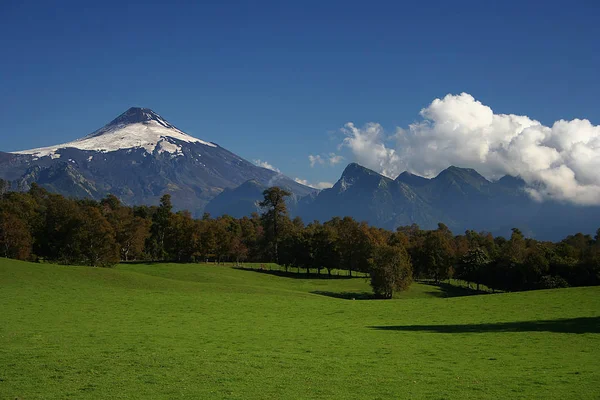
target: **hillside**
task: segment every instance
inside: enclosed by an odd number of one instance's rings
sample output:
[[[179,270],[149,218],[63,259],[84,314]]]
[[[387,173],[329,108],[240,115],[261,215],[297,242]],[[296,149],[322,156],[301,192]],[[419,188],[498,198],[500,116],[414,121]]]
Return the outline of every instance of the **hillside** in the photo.
[[[242,399],[277,398],[404,398],[491,399],[500,398],[597,399],[600,376],[596,363],[600,355],[600,287],[447,298],[412,287],[415,296],[391,301],[351,301],[313,293],[367,290],[364,279],[314,280],[287,278],[211,265],[123,265],[110,269],[33,264],[2,259],[0,263],[0,300],[3,306],[0,336],[0,398],[219,398]]]

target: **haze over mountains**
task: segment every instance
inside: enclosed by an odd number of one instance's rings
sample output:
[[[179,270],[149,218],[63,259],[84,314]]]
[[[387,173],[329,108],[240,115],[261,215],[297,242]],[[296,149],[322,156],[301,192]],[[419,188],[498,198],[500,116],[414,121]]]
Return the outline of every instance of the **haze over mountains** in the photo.
[[[535,202],[526,192],[525,182],[518,178],[506,176],[492,183],[473,169],[449,167],[430,180],[404,171],[393,180],[354,163],[348,165],[340,178],[332,188],[319,191],[300,184],[277,172],[257,166],[216,144],[187,135],[152,110],[141,108],[131,108],[104,127],[80,139],[65,144],[10,153],[0,153],[0,178],[11,181],[13,188],[27,190],[33,181],[51,191],[70,196],[99,199],[110,193],[115,194],[126,204],[157,204],[161,194],[171,193],[176,209],[187,209],[197,216],[206,211],[215,216],[225,214],[240,217],[260,210],[258,206],[263,190],[270,186],[281,186],[292,192],[289,207],[292,215],[302,217],[305,222],[316,220],[324,221],[336,216],[351,216],[358,220],[389,229],[414,223],[424,228],[435,228],[441,221],[457,233],[468,229],[483,230],[506,235],[512,227],[519,227],[527,234],[542,239],[558,239],[575,232],[593,233],[600,225],[600,206],[579,206],[555,201]]]

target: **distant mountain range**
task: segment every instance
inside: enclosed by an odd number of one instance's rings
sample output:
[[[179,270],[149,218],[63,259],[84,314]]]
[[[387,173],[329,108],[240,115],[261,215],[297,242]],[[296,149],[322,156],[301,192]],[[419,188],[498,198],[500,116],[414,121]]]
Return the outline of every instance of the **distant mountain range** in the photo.
[[[0,152],[0,178],[11,181],[13,187],[26,191],[34,181],[51,191],[69,196],[99,199],[110,193],[115,194],[126,204],[156,204],[163,193],[171,193],[176,209],[189,209],[196,217],[207,211],[214,216],[227,214],[238,217],[261,211],[258,205],[264,189],[270,186],[281,186],[293,193],[287,204],[292,215],[302,217],[305,222],[324,221],[336,216],[351,216],[358,220],[389,229],[415,223],[426,229],[435,228],[441,221],[456,233],[470,229],[490,231],[495,234],[508,235],[512,227],[518,227],[527,235],[540,239],[555,240],[576,232],[593,233],[600,225],[600,207],[587,207],[548,201],[541,203],[532,200],[525,191],[525,183],[517,177],[506,176],[492,183],[472,169],[450,167],[431,180],[405,172],[393,180],[354,163],[347,166],[341,177],[332,188],[319,191],[300,184],[282,174],[255,165],[216,144],[187,135],[152,110],[143,108],[131,108],[104,127],[78,140],[60,145],[11,153]]]
[[[0,178],[11,181],[12,185],[26,191],[33,181],[51,191],[70,196],[99,199],[110,193],[114,194],[127,204],[158,204],[158,199],[165,193],[171,193],[174,206],[179,209],[188,209],[196,215],[201,215],[207,203],[225,189],[236,187],[251,179],[263,185],[277,185],[287,188],[298,196],[304,196],[316,191],[279,173],[255,165],[216,144],[198,139],[184,133],[152,110],[144,108],[131,108],[103,127],[80,139],[65,144],[10,153],[0,153]]]
[[[292,215],[301,216],[306,223],[314,220],[325,221],[335,216],[350,216],[376,226],[391,229],[415,223],[425,229],[434,229],[441,221],[457,234],[470,229],[490,232],[496,235],[509,236],[513,227],[519,228],[528,236],[544,240],[558,240],[576,232],[593,233],[600,227],[600,207],[587,207],[548,201],[542,203],[532,200],[525,190],[525,182],[518,178],[506,176],[496,182],[491,182],[472,169],[449,167],[434,178],[429,179],[405,172],[393,180],[352,162],[347,166],[341,177],[332,188],[299,198],[292,196],[290,207]],[[216,214],[229,214],[235,216],[247,215],[258,210],[257,203],[262,197],[262,192],[266,187],[255,181],[250,181],[234,189],[225,190],[208,204],[207,210]]]

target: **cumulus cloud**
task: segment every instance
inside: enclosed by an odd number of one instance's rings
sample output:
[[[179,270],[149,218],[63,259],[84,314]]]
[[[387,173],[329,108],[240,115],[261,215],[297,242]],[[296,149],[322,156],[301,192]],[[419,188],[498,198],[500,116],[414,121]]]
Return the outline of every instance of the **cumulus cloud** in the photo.
[[[258,166],[280,173],[281,171],[277,168],[272,165],[266,161],[263,161],[259,159],[256,159],[252,161]]]
[[[344,157],[332,152],[332,153],[320,155],[312,155],[312,154],[308,156],[311,168],[317,165],[323,165],[328,164],[331,166],[338,164],[343,161]]]
[[[322,189],[331,188],[333,185],[333,183],[327,182],[319,182],[315,184],[310,183],[306,180],[304,179],[296,178],[294,179],[297,183],[317,189]]]
[[[351,122],[345,125],[342,131],[346,136],[341,145],[349,148],[352,152],[357,162],[372,169],[376,170],[386,176],[391,177],[396,176],[402,171],[401,168],[402,161],[396,153],[395,149],[386,146],[387,138],[381,125],[376,123],[368,123],[362,128],[358,128]]]
[[[510,114],[498,114],[465,92],[459,95],[448,95],[441,99],[436,99],[419,113],[422,119],[404,128],[397,128],[393,135],[387,135],[381,125],[372,122],[359,129],[352,123],[347,123],[342,130],[345,137],[340,146],[350,150],[356,161],[389,177],[394,177],[406,170],[424,176],[433,176],[451,165],[474,168],[489,179],[496,179],[507,174],[521,177],[528,185],[528,192],[538,200],[552,199],[587,205],[600,204],[600,126],[595,126],[587,120],[574,119],[570,121],[558,120],[548,127],[526,116]]]

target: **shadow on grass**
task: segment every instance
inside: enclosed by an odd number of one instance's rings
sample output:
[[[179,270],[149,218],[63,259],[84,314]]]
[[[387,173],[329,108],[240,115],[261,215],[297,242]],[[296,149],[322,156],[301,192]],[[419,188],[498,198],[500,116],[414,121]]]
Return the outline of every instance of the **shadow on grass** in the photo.
[[[397,331],[447,333],[480,333],[503,332],[544,332],[567,333],[583,334],[584,333],[600,333],[600,317],[581,317],[581,318],[512,322],[480,324],[444,325],[417,325],[395,326],[371,326],[370,328],[378,330]]]
[[[157,265],[170,263],[179,264],[184,264],[172,261],[161,261],[141,260],[134,260],[132,261],[119,261],[119,264],[129,265]]]
[[[359,276],[352,276],[352,277],[345,275],[333,275],[329,276],[327,273],[323,274],[307,274],[304,272],[285,271],[279,270],[257,269],[240,267],[232,267],[234,269],[277,276],[290,278],[297,279],[365,279],[365,277]]]
[[[371,300],[378,299],[373,293],[365,292],[341,292],[319,291],[313,291],[309,293],[325,296],[342,299],[351,300]]]
[[[478,291],[476,290],[444,283],[440,283],[436,284],[432,282],[424,281],[420,281],[419,283],[426,286],[431,286],[432,290],[424,292],[429,296],[440,298],[447,298],[483,294],[487,294],[487,292]],[[350,300],[381,300],[382,298],[376,296],[370,292],[342,292],[320,291],[313,291],[310,293],[336,298]],[[342,276],[338,278],[348,279],[350,277]],[[432,289],[437,288],[437,290]]]
[[[444,298],[455,297],[459,297],[473,295],[489,294],[484,291],[478,291],[467,287],[463,287],[441,282],[440,283],[436,283],[429,281],[416,281],[423,285],[438,288],[439,290],[428,292],[426,293],[434,297]]]

